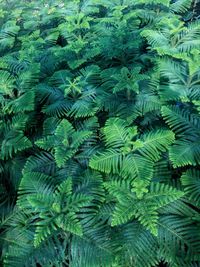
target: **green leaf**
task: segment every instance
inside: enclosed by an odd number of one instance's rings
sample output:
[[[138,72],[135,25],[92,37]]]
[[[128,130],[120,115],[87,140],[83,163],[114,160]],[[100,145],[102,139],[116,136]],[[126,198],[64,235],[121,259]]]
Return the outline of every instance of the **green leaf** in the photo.
[[[99,152],[91,158],[89,164],[91,168],[107,173],[113,172],[114,173],[119,173],[120,170],[122,165],[122,158],[123,158],[121,153],[116,151],[112,149],[109,149],[103,152]]]
[[[168,130],[160,129],[162,130],[159,130],[153,131],[143,135],[141,138],[141,139],[143,143],[143,147],[138,149],[138,151],[140,154],[148,159],[155,161],[158,161],[160,158],[161,153],[166,151],[169,147],[174,141],[175,137],[173,132]]]
[[[181,182],[184,187],[184,190],[188,197],[192,203],[193,205],[194,203],[198,206],[200,206],[200,173],[199,171],[194,169],[189,169],[191,170],[187,170],[181,177]]]
[[[198,165],[200,161],[200,146],[198,141],[196,141],[190,140],[188,137],[188,140],[177,140],[174,144],[169,150],[169,155],[170,159],[172,162],[174,167],[181,167],[189,165],[194,166]]]

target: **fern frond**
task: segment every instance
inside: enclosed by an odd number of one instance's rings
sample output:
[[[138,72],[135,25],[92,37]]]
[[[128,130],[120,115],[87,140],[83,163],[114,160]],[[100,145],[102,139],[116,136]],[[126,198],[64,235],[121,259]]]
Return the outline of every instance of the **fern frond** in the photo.
[[[78,131],[72,135],[72,142],[71,146],[74,148],[76,148],[83,144],[83,142],[89,138],[90,136],[91,138],[92,132],[93,131],[82,130],[84,131]]]
[[[139,178],[147,180],[149,180],[152,178],[153,172],[153,162],[150,160],[146,158],[136,154],[134,155],[129,155],[125,157],[124,156],[122,167],[120,174],[123,177],[127,178],[127,177],[132,179],[135,178]]]
[[[184,196],[184,192],[180,191],[175,188],[171,187],[171,186],[160,183],[151,183],[150,186],[149,193],[143,197],[147,200],[148,203],[148,199],[151,198],[156,202],[157,208],[158,206],[162,207]]]
[[[107,147],[118,148],[122,147],[123,146],[134,137],[137,133],[137,132],[136,128],[128,128],[128,126],[127,122],[119,118],[110,118],[110,119],[106,121],[105,128],[104,126],[103,132],[105,136],[105,140]]]
[[[46,114],[50,116],[55,116],[59,118],[62,118],[67,115],[70,110],[72,103],[69,101],[61,99],[62,100],[57,100],[57,101],[53,103],[48,105],[44,105],[42,111]]]
[[[30,156],[27,160],[25,165],[23,169],[23,173],[25,174],[29,172],[43,172],[46,174],[50,175],[54,173],[55,173],[56,165],[54,161],[53,156],[49,153],[43,151],[43,152],[38,153],[35,155]]]
[[[189,9],[190,8],[193,1],[191,0],[178,0],[174,2],[170,5],[170,8],[173,12],[178,13],[183,13]]]
[[[14,84],[14,80],[12,76],[11,76],[9,72],[5,71],[2,71],[1,69],[0,73],[1,77],[0,82],[1,91],[0,92],[2,94],[8,95],[12,97],[13,95]]]
[[[99,152],[90,159],[89,166],[94,169],[100,171],[107,173],[113,172],[114,173],[119,173],[120,170],[122,165],[122,157],[123,159],[121,152],[116,151],[112,149],[109,149],[103,152]]]
[[[0,241],[0,266],[11,267],[65,267],[150,267],[164,265],[172,267],[198,267],[200,262],[199,208],[200,204],[199,168],[200,150],[199,142],[200,130],[199,112],[200,102],[200,51],[199,46],[200,40],[199,1],[185,0],[76,0],[67,1],[37,0],[6,1],[0,0],[0,107],[0,214],[1,218]]]
[[[111,230],[105,225],[94,225],[93,227],[85,229],[85,236],[81,237],[73,236],[71,247],[71,251],[72,251],[71,255],[70,264],[73,267],[83,266],[92,267],[102,266],[106,267],[113,266],[112,264],[115,262],[116,254],[118,250],[116,244],[116,242],[112,242],[114,238],[113,238]]]
[[[141,138],[142,142],[142,147],[138,149],[138,151],[140,154],[148,159],[155,161],[158,161],[161,153],[166,151],[169,146],[174,142],[174,134],[172,131],[164,130],[156,130],[158,131],[153,131],[143,135]]]
[[[53,150],[52,149],[54,146],[55,141],[55,137],[53,136],[48,136],[45,138],[43,138],[36,141],[35,144],[39,147],[47,151]]]
[[[63,119],[57,127],[55,133],[56,137],[61,140],[66,139],[71,135],[75,133],[75,131],[73,127],[70,122],[64,119]]]
[[[146,38],[151,46],[155,48],[160,47],[165,47],[169,46],[169,41],[167,37],[162,33],[154,30],[145,30],[141,32],[141,36]]]
[[[198,206],[200,206],[200,173],[198,170],[193,169],[186,171],[181,177],[181,181],[185,191],[188,196],[189,199]]]
[[[188,139],[190,140],[177,140],[169,150],[169,155],[170,159],[172,162],[174,167],[181,167],[189,165],[194,166],[198,165],[200,161],[199,162],[200,156],[200,151],[199,142],[197,141],[192,140]]]
[[[22,95],[16,99],[11,101],[4,107],[4,111],[6,111],[8,113],[16,113],[28,111],[32,111],[34,110],[35,98],[35,92],[33,90],[29,90],[31,91],[26,92]]]
[[[22,151],[26,149],[31,147],[32,145],[31,141],[25,136],[24,135],[23,133],[14,131],[11,131],[7,134],[6,139],[4,139],[1,145],[1,150],[0,157],[3,159],[8,159],[9,157],[11,158],[13,154],[19,152],[17,151]]]
[[[176,133],[180,135],[186,134],[189,133],[195,136],[200,128],[200,121],[199,117],[195,114],[192,113],[185,109],[180,109],[179,107],[173,106],[165,106],[163,107],[162,108],[162,115],[164,119],[172,130]]]
[[[168,0],[163,0],[165,1],[159,0],[154,1],[152,0],[137,0],[133,3],[136,4],[142,4],[149,5],[154,4],[152,5],[157,5],[159,4],[164,6],[169,7],[170,1]]]
[[[161,217],[158,223],[159,227],[158,238],[159,243],[164,241],[164,246],[161,253],[165,255],[166,254],[171,255],[171,261],[173,264],[173,259],[177,257],[180,253],[185,256],[182,257],[183,266],[187,266],[189,261],[198,260],[198,255],[200,247],[199,244],[200,237],[197,233],[195,234],[197,226],[188,218],[183,217],[175,215],[166,215]],[[170,244],[170,252],[168,249],[168,244]],[[183,248],[186,246],[187,247],[187,251]],[[171,249],[173,250],[173,254],[170,253]],[[178,261],[182,261],[179,258]]]
[[[166,77],[171,81],[169,82],[173,84],[177,84],[181,83],[182,85],[186,84],[187,80],[187,70],[184,65],[168,59],[163,60],[162,58],[159,62],[159,66],[162,76]]]
[[[139,267],[148,267],[155,266],[158,262],[158,260],[153,257],[157,252],[157,243],[156,239],[150,232],[145,230],[145,229],[140,223],[135,220],[134,221],[124,225],[120,228],[120,238],[122,241],[123,245],[122,249],[124,253],[124,258],[122,262],[123,267],[124,266],[131,266],[135,264]]]
[[[151,183],[149,189],[144,192],[144,194],[137,196],[137,194],[134,194],[134,190],[130,190],[130,185],[126,182],[112,181],[105,184],[105,185],[108,190],[117,200],[115,210],[112,215],[112,226],[123,224],[129,221],[133,218],[137,218],[140,223],[154,235],[158,234],[157,224],[158,222],[159,216],[158,209],[178,199],[184,195],[184,192],[179,191],[174,188],[167,185],[156,183]]]

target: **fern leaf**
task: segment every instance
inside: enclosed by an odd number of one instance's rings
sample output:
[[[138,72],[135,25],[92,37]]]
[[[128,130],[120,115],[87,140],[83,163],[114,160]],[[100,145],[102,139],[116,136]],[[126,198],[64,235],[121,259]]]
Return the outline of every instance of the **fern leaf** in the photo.
[[[181,167],[189,165],[195,166],[199,164],[200,154],[200,149],[199,142],[191,140],[177,140],[174,144],[169,150],[169,155],[170,159],[172,162],[174,167]]]
[[[181,181],[183,186],[184,186],[185,193],[187,194],[189,199],[198,206],[200,206],[200,173],[198,170],[193,169],[186,171],[181,177]]]
[[[166,107],[162,107],[162,115],[167,123],[173,131],[177,133],[178,134],[186,133],[190,133],[195,134],[195,133],[200,127],[200,122],[199,117],[194,114],[193,114],[187,110],[182,109],[181,111],[180,108],[173,106],[168,107],[164,106]]]
[[[138,149],[138,150],[140,154],[148,159],[155,161],[158,161],[161,153],[166,151],[169,146],[174,142],[174,133],[170,131],[166,130],[156,130],[158,131],[153,131],[143,135],[141,139],[142,140],[142,147]]]
[[[44,138],[40,139],[36,141],[35,142],[36,145],[41,148],[47,151],[49,151],[54,147],[55,141],[55,137],[53,135],[49,135],[51,136],[48,136]]]
[[[90,167],[96,170],[101,171],[107,173],[113,172],[114,173],[119,173],[120,170],[122,165],[122,157],[123,159],[121,152],[118,152],[112,149],[110,149],[103,152],[100,152],[95,155],[91,158],[89,163]]]
[[[178,13],[183,13],[187,11],[191,6],[192,2],[192,0],[178,0],[176,1],[170,5],[170,8],[173,12]]]
[[[73,134],[75,131],[73,127],[70,122],[66,121],[68,120],[63,119],[57,127],[55,133],[55,134],[59,139],[64,140],[62,139],[67,139],[69,135]]]
[[[89,139],[90,136],[91,138],[92,132],[93,131],[89,131],[85,130],[86,131],[78,131],[72,135],[72,142],[71,147],[76,148],[77,148],[81,145],[82,145],[85,140]]]
[[[9,159],[7,158],[12,157],[13,154],[19,152],[17,151],[22,151],[26,149],[31,147],[32,145],[31,141],[25,136],[20,131],[19,133],[11,131],[6,137],[5,141],[4,139],[1,145],[1,158],[4,159]]]
[[[136,154],[134,155],[129,155],[125,157],[124,156],[122,167],[120,174],[124,177],[130,177],[131,179],[140,177],[138,178],[149,180],[152,178],[153,172],[153,162],[142,156]]]
[[[59,168],[64,166],[67,160],[69,159],[76,153],[77,149],[74,150],[68,149],[66,147],[59,145],[61,146],[56,146],[54,150],[55,150],[55,153],[54,154],[56,163]]]
[[[126,122],[126,121],[123,120],[118,118],[111,118],[108,120],[107,121],[103,130],[107,147],[117,148],[123,146],[129,141],[137,134],[136,129],[132,129],[132,136],[129,132],[128,126]]]

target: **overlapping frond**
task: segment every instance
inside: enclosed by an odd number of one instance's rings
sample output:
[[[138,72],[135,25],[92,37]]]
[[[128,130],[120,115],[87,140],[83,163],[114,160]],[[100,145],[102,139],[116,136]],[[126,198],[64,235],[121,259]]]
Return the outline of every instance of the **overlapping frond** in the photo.
[[[199,91],[200,81],[200,40],[199,5],[198,1],[184,0],[114,0],[24,1],[0,1],[0,98],[0,246],[0,265],[7,267],[65,267],[152,267],[164,264],[175,267],[198,267],[200,262],[199,208],[200,202],[199,170],[200,148],[200,123],[199,119],[200,95]]]

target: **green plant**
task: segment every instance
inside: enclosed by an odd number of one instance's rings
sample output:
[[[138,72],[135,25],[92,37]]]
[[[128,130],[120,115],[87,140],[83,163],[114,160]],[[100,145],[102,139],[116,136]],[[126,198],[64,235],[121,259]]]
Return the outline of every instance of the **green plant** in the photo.
[[[199,232],[200,220],[199,212],[200,206],[200,175],[198,166],[200,162],[200,107],[200,69],[198,64],[200,57],[200,24],[191,8],[197,7],[195,1],[143,0],[65,0],[19,1],[0,1],[0,21],[2,25],[0,33],[0,103],[1,107],[0,124],[0,204],[1,224],[0,247],[2,251],[1,262],[4,267],[40,266],[99,267],[144,267],[159,266],[160,262],[172,267],[195,267],[200,265],[200,236]]]

